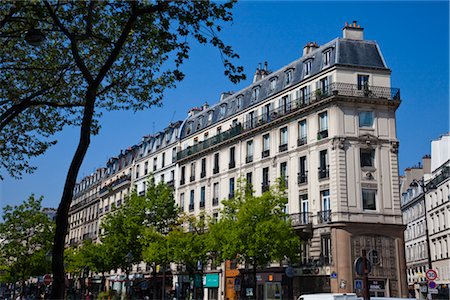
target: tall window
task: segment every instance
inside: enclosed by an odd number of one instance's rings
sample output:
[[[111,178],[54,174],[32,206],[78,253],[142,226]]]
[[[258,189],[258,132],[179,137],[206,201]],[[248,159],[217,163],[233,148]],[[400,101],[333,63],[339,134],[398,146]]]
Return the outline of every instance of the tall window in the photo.
[[[253,140],[248,140],[246,144],[246,162],[248,163],[253,161]]]
[[[319,219],[320,223],[326,223],[331,221],[331,214],[330,195],[329,190],[323,190],[325,191],[321,191],[321,207],[322,211],[320,212]]]
[[[323,77],[325,78],[320,79],[320,83],[319,87],[321,90],[322,94],[326,94],[328,93],[329,85],[329,78],[327,77]]]
[[[210,124],[212,122],[213,118],[214,111],[209,111],[208,114],[208,123]]]
[[[365,148],[361,148],[360,151],[360,157],[361,167],[374,167],[374,163],[375,149]]]
[[[203,187],[205,186],[201,187],[200,194],[200,208],[204,208],[205,206],[205,187]]]
[[[307,104],[309,103],[310,95],[310,87],[309,85],[300,89],[300,104]]]
[[[263,105],[262,112],[262,118],[264,122],[270,122],[271,116],[270,117],[272,104],[270,103],[269,103],[264,106]]]
[[[311,60],[309,60],[303,63],[305,64],[303,65],[304,69],[303,70],[304,76],[307,76],[311,74]]]
[[[259,89],[261,88],[257,87],[254,87],[252,91],[252,101],[256,101],[259,100]]]
[[[331,50],[329,50],[323,53],[323,66],[325,67],[330,65],[331,59]]]
[[[374,118],[373,115],[373,111],[363,111],[359,112],[359,127],[372,127],[373,125]]]
[[[175,146],[172,150],[172,162],[173,164],[176,160],[176,155],[177,153],[176,148]]]
[[[230,149],[229,156],[229,168],[231,169],[235,167],[235,147],[231,147]]]
[[[363,209],[366,210],[376,210],[376,195],[377,191],[374,189],[362,189]]]
[[[156,171],[157,167],[157,158],[156,156],[153,160],[153,171]]]
[[[306,224],[310,223],[309,216],[309,205],[308,196],[307,194],[303,194],[301,195],[300,196],[300,202],[301,218],[302,224]]]
[[[331,264],[332,259],[331,258],[331,237],[328,233],[327,235],[322,235],[321,238],[321,248],[320,259],[324,265],[328,265]]]
[[[299,166],[298,183],[301,184],[306,183],[307,181],[307,169],[306,160],[306,156],[303,156],[299,158]]]
[[[262,192],[265,192],[269,190],[269,168],[267,167],[265,168],[263,168],[262,184]]]
[[[180,206],[182,210],[185,210],[184,203],[185,205],[185,195],[186,194],[182,193],[180,195]]]
[[[180,185],[186,184],[185,183],[185,166],[182,166],[181,169],[180,181]]]
[[[220,117],[224,117],[226,113],[226,104],[222,104],[220,107]]]
[[[369,86],[369,75],[358,75],[357,80],[357,86],[358,90],[367,90]]]
[[[292,81],[293,73],[292,69],[291,69],[285,72],[285,85],[289,85]]]
[[[204,178],[206,175],[206,158],[202,158],[201,163],[201,178]]]
[[[165,165],[165,152],[163,152],[162,155],[162,167],[166,166]]]
[[[276,77],[270,80],[270,91],[274,91],[276,87],[277,79]]]
[[[248,172],[246,175],[246,179],[247,187],[251,189],[252,187],[252,172]]]
[[[307,142],[307,123],[306,118],[305,120],[301,120],[298,124],[298,146],[305,145]]]
[[[328,137],[328,116],[326,111],[319,114],[319,129],[318,138],[319,140],[324,138]]]
[[[289,100],[289,96],[285,96],[280,99],[279,100],[279,113],[282,114],[286,113],[290,111],[290,104],[291,104]]]
[[[194,201],[195,191],[193,190],[191,190],[190,193],[189,211],[193,211],[194,209]]]
[[[327,150],[323,150],[319,152],[319,179],[327,178],[329,177],[329,173],[328,166],[329,166],[328,161],[328,155]]]
[[[280,163],[280,176],[283,186],[287,188],[288,186],[288,177],[287,162],[284,162]]]
[[[194,181],[195,179],[195,162],[192,162],[191,165],[190,171],[191,169],[190,177],[190,181]]]
[[[138,177],[139,179],[139,175],[140,165],[139,164],[137,165],[136,166],[136,175],[135,173],[137,179]]]
[[[219,183],[217,182],[213,184],[213,205],[218,205],[219,193]]]
[[[246,128],[252,128],[256,126],[257,117],[256,119],[255,115],[255,111],[250,111],[246,116],[246,121],[247,125]]]
[[[235,189],[235,180],[234,178],[230,178],[229,181],[229,199],[233,198],[234,197]]]
[[[270,154],[270,134],[268,133],[264,135],[263,136],[263,149],[262,156],[263,158],[269,156]]]
[[[238,96],[237,97],[237,109],[241,109],[243,106],[243,97],[244,96],[240,95]]]
[[[217,174],[219,171],[219,153],[215,153],[214,156],[214,163],[213,174]]]
[[[144,175],[147,175],[148,173],[148,162],[145,162],[144,165]]]
[[[286,127],[284,127],[280,129],[280,151],[284,151],[287,150],[288,138],[288,128]]]

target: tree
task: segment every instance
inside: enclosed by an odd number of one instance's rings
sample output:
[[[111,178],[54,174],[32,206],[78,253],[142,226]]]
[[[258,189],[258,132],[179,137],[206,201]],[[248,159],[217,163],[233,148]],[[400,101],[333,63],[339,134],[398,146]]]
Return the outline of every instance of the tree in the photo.
[[[256,268],[263,267],[273,261],[281,262],[286,260],[295,261],[299,250],[300,240],[295,234],[288,216],[283,210],[288,202],[281,180],[277,186],[257,197],[240,181],[234,198],[222,202],[224,206],[220,220],[210,226],[210,233],[215,242],[212,247],[223,260],[236,258],[241,262],[250,263],[253,268],[253,274],[254,296],[256,296]]]
[[[0,261],[3,264],[2,269],[5,275],[4,277],[10,282],[15,283],[18,281],[23,281],[34,275],[42,275],[50,271],[50,264],[45,255],[50,251],[52,243],[52,238],[54,230],[54,224],[42,210],[41,202],[42,204],[43,197],[36,199],[32,194],[28,200],[17,206],[7,206],[3,208],[3,221],[0,225]]]
[[[100,1],[62,1],[51,2],[42,0],[29,2],[10,2],[4,1],[0,3],[0,35],[4,56],[0,61],[0,81],[2,88],[0,95],[0,127],[1,135],[0,145],[1,165],[13,176],[19,176],[24,172],[32,172],[33,168],[28,163],[29,158],[41,154],[55,142],[46,140],[66,124],[80,125],[79,141],[68,171],[57,215],[52,264],[54,278],[52,298],[61,299],[64,294],[64,267],[63,263],[64,241],[68,226],[68,213],[78,172],[90,143],[90,136],[98,130],[98,115],[106,111],[123,109],[142,110],[160,103],[165,90],[172,87],[185,76],[179,68],[188,57],[191,43],[210,44],[218,48],[222,56],[226,74],[234,83],[244,78],[242,67],[235,67],[230,60],[239,57],[216,34],[221,28],[221,23],[232,21],[231,12],[234,1],[222,3],[203,1],[123,1],[118,2]]]

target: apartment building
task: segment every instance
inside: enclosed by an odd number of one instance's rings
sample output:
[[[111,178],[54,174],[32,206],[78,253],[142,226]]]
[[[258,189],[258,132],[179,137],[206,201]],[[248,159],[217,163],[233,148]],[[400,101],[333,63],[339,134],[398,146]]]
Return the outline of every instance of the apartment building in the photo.
[[[398,182],[398,141],[396,135],[395,113],[400,103],[400,92],[390,85],[390,71],[376,42],[363,39],[363,28],[355,23],[343,27],[343,36],[320,46],[315,43],[307,43],[301,58],[274,72],[269,71],[266,65],[257,69],[252,84],[238,92],[223,93],[219,102],[211,106],[194,110],[184,122],[180,134],[181,151],[177,155],[180,180],[176,193],[178,203],[185,212],[196,215],[202,212],[218,218],[222,200],[233,196],[238,178],[244,178],[251,183],[256,194],[262,194],[278,178],[283,178],[287,184],[289,201],[287,209],[295,229],[305,242],[301,253],[303,260],[301,265],[295,266],[292,287],[294,295],[309,292],[358,292],[360,278],[353,272],[353,264],[363,248],[368,251],[372,266],[370,277],[372,296],[407,296],[402,218]],[[281,291],[284,298],[290,289],[284,265],[258,272],[258,295],[266,297]],[[227,285],[234,279],[223,272],[219,276],[227,278],[226,298],[235,299],[236,295]],[[246,268],[239,268],[237,274],[245,280]]]

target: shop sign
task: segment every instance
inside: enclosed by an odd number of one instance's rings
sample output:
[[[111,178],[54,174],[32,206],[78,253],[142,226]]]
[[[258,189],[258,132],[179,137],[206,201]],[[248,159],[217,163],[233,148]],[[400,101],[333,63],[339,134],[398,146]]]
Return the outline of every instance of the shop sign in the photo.
[[[219,274],[215,273],[217,274],[207,274],[203,277],[204,287],[207,288],[218,288],[219,286]]]
[[[385,282],[381,280],[369,280],[369,289],[372,290],[384,290],[385,288]]]
[[[431,289],[428,289],[429,294],[438,294],[438,289],[434,288],[434,289],[429,288]]]

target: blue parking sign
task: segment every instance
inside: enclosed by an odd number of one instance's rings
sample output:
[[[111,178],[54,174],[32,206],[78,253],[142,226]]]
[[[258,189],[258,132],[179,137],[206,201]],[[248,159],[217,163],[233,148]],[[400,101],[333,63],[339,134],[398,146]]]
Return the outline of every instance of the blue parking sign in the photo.
[[[362,289],[363,285],[363,284],[362,280],[358,279],[356,279],[355,282],[355,289],[360,289],[358,290]]]

